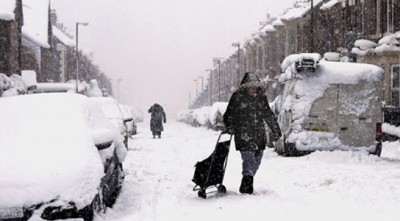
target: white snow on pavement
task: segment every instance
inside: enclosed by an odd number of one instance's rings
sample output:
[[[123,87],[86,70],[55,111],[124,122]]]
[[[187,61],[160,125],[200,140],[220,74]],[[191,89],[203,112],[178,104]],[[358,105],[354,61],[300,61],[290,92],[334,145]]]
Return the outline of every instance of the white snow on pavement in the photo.
[[[400,216],[400,142],[385,143],[381,158],[361,152],[346,152],[342,151],[326,152],[316,152],[303,157],[287,158],[279,156],[270,148],[266,151],[254,183],[255,195],[241,195],[238,190],[241,179],[241,159],[232,142],[224,183],[228,190],[227,194],[209,193],[206,200],[198,197],[196,192],[192,191],[194,184],[191,180],[193,176],[195,163],[207,157],[213,150],[219,133],[202,127],[196,128],[183,123],[171,121],[164,125],[165,129],[161,139],[153,139],[149,127],[149,119],[138,125],[138,134],[130,141],[130,150],[124,164],[126,175],[123,190],[114,207],[107,210],[106,214],[96,217],[96,221],[109,220],[141,220],[145,221],[160,220],[325,220],[361,220],[365,221],[380,220],[398,220]]]

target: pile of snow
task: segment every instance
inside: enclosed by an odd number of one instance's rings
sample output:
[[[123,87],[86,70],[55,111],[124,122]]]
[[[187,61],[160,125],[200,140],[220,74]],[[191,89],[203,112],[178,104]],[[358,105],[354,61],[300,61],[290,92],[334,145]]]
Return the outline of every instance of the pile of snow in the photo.
[[[193,110],[181,110],[179,111],[178,112],[176,118],[178,121],[193,125]]]
[[[217,119],[222,117],[226,111],[228,104],[228,102],[215,102],[212,106],[210,113],[209,119],[211,123],[211,124],[215,125],[218,123],[220,123],[221,119]]]
[[[296,73],[297,73],[295,64],[302,61],[302,60],[309,59],[314,61],[314,64],[318,64],[321,59],[321,55],[317,53],[302,53],[300,54],[292,54],[286,57],[282,63],[281,66],[282,73],[279,78],[279,82],[282,82],[289,79],[293,78]]]
[[[340,61],[340,53],[334,52],[327,52],[325,53],[323,58],[328,61]]]
[[[395,32],[397,33],[387,35],[382,38],[376,43],[368,40],[362,39],[356,41],[354,47],[352,48],[352,52],[360,56],[365,56],[369,54],[378,54],[386,52],[400,52],[400,32]]]
[[[216,102],[211,106],[204,106],[200,108],[196,109],[186,110],[179,111],[177,115],[177,120],[195,126],[202,126],[216,128],[216,126],[220,126],[223,122],[222,117],[225,112],[227,108],[228,104],[227,102]]]
[[[193,112],[193,117],[196,125],[199,126],[205,126],[209,125],[210,121],[210,115],[212,107],[210,106],[203,106],[203,107],[196,109]]]
[[[25,94],[27,91],[27,86],[23,79],[20,75],[14,74],[13,74],[9,77],[4,74],[0,73],[0,96],[2,97],[17,96],[15,95]]]
[[[399,137],[400,137],[400,127],[398,127],[394,125],[392,125],[388,123],[383,123],[382,127],[382,131],[385,133]]]
[[[0,3],[0,20],[4,20],[8,21],[13,20],[15,19],[14,10],[16,5],[16,1],[14,0],[1,0]]]
[[[97,80],[93,79],[91,80],[90,80],[87,90],[87,96],[92,97],[102,97],[102,92],[99,87]]]

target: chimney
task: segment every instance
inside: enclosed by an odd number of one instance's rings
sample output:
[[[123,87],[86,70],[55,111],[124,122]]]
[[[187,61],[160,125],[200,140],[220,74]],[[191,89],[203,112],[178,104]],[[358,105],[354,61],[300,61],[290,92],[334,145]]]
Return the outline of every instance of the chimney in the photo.
[[[50,14],[50,18],[52,26],[53,25],[57,25],[57,16],[56,11],[55,9],[51,9]]]

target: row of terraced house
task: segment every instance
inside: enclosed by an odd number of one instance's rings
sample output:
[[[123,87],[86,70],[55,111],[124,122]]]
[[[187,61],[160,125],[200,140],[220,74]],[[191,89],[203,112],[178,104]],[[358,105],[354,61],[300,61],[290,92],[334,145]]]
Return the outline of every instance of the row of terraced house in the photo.
[[[0,72],[9,76],[13,74],[21,75],[26,70],[35,71],[37,82],[66,82],[76,80],[76,59],[75,42],[74,37],[69,34],[63,24],[57,21],[56,11],[51,9],[50,0],[1,0],[0,5]],[[79,60],[79,80],[82,82],[88,82],[92,79],[96,79],[101,88],[106,88],[111,93],[111,82],[95,63],[93,63],[91,54],[81,50],[78,52]]]
[[[257,73],[263,81],[267,83],[268,96],[270,101],[274,99],[280,88],[278,78],[281,72],[280,66],[284,58],[291,54],[316,52],[326,59],[347,62],[371,63],[382,67],[385,71],[385,76],[383,84],[383,92],[386,104],[399,107],[400,101],[400,73],[399,69],[400,59],[400,0],[307,0],[297,2],[290,8],[286,10],[278,17],[267,16],[265,21],[261,22],[260,29],[254,33],[242,44],[233,44],[236,48],[235,53],[222,60],[215,59],[213,68],[211,70],[206,89],[201,92],[190,106],[192,108],[206,106],[218,101],[228,101],[231,94],[238,86],[245,72],[251,71]]]

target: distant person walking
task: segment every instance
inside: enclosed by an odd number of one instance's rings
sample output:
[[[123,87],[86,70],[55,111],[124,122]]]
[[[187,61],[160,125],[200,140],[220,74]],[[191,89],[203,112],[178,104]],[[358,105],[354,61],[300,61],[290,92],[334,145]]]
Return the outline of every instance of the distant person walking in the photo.
[[[242,159],[242,174],[243,176],[239,190],[243,194],[253,194],[253,179],[260,165],[267,142],[265,123],[268,125],[272,132],[272,137],[273,141],[278,140],[281,135],[281,131],[278,124],[275,116],[270,108],[267,98],[265,90],[256,74],[247,71],[244,76],[238,89],[232,94],[226,111],[223,117],[226,128],[229,133],[234,135],[234,139],[237,151],[240,151]]]
[[[157,135],[159,139],[160,137],[161,139],[161,133],[164,129],[163,126],[163,122],[166,123],[166,115],[162,106],[156,103],[153,105],[152,105],[148,111],[150,114],[151,112],[150,128],[152,132],[153,136],[153,138],[156,138]]]

